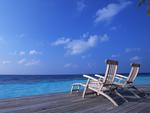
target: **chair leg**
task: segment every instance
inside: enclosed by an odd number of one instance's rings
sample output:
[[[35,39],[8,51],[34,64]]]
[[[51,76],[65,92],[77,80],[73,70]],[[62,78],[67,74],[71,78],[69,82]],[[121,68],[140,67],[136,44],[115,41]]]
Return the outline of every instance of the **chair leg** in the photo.
[[[82,96],[82,98],[85,98],[86,91],[87,89],[87,85],[84,89]]]
[[[119,96],[126,102],[128,102],[128,100],[126,99],[124,99],[126,98],[119,93],[119,92],[115,90],[114,92]]]
[[[134,92],[135,91],[130,91],[135,97],[139,98],[141,97]]]
[[[77,92],[79,92],[81,86],[79,84],[77,87]]]
[[[144,93],[144,90],[140,90],[134,86],[131,87],[136,90],[140,93]]]
[[[139,92],[139,93],[143,93],[145,97],[146,96],[148,95],[145,93],[143,88],[141,89],[140,89],[134,86],[130,87],[132,88]],[[139,98],[141,97],[139,96],[138,96]]]
[[[103,95],[105,97],[110,101],[114,104],[112,105],[119,106],[114,100],[115,99],[113,99],[105,93],[100,91],[99,94]]]
[[[86,91],[88,87],[90,80],[91,79],[88,79],[85,86],[82,96],[82,98],[85,98]]]
[[[72,94],[74,87],[74,85],[72,85],[70,93]]]

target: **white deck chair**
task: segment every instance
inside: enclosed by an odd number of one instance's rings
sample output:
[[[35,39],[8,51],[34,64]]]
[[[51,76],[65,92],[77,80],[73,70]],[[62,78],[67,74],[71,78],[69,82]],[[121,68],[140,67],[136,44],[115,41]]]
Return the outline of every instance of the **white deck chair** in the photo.
[[[133,83],[138,74],[140,68],[140,64],[136,64],[135,63],[131,64],[131,70],[128,76],[129,77],[123,76],[125,75],[116,74],[115,80],[116,79],[114,83],[115,85],[116,83],[117,87],[121,88],[125,90],[127,90],[131,88],[132,88],[140,92],[143,92],[141,91],[135,87]],[[138,98],[140,98],[137,94],[132,91],[129,91],[136,96]]]
[[[87,75],[82,75],[88,79],[86,83],[76,83],[72,85],[71,92],[77,89],[78,91],[80,87],[81,86],[85,87],[84,88],[82,96],[84,98],[86,94],[87,89],[89,89],[97,93],[97,95],[101,95],[105,97],[109,100],[116,106],[118,106],[118,105],[114,100],[114,99],[110,97],[110,96],[106,94],[106,92],[110,92],[111,93],[112,91],[116,91],[112,88],[112,84],[114,80],[117,70],[118,66],[118,62],[113,60],[107,60],[106,63],[107,65],[105,75],[103,78],[103,80],[96,79],[92,77]]]

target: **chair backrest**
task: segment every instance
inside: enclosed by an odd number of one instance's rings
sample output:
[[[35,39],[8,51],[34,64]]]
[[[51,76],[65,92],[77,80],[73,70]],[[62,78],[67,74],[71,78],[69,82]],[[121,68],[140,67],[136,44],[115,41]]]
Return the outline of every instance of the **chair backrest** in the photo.
[[[107,65],[105,75],[103,81],[104,84],[112,84],[114,80],[117,70],[118,66],[118,61],[112,60],[107,60],[106,63]]]
[[[128,84],[129,83],[132,83],[134,81],[138,74],[140,68],[140,64],[136,64],[135,63],[131,64],[131,70],[127,79]]]

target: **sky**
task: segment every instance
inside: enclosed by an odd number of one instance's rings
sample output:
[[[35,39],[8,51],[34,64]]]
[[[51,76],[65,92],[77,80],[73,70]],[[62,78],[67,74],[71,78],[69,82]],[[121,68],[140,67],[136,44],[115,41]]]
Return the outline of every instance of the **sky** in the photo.
[[[0,74],[19,74],[17,75],[28,74],[38,75],[45,74],[72,74],[95,73],[104,73],[106,68],[105,59],[111,59],[118,60],[119,64],[118,73],[129,73],[131,63],[140,63],[141,67],[140,72],[150,72],[150,17],[146,13],[147,6],[137,7],[137,0],[0,0]]]

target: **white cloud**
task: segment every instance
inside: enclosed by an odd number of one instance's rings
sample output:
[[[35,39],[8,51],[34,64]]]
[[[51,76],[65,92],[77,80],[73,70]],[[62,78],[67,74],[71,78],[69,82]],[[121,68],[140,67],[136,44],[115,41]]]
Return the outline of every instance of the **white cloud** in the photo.
[[[120,56],[120,54],[114,54],[110,56],[112,57],[110,58],[116,58]]]
[[[88,61],[87,66],[90,68],[95,68],[96,64],[94,63],[89,63]]]
[[[29,55],[36,55],[41,54],[41,52],[34,50],[30,50],[29,53]]]
[[[62,45],[67,43],[71,41],[70,40],[69,38],[65,38],[63,37],[59,39],[52,43],[51,45],[57,46],[58,45]]]
[[[82,53],[88,49],[94,46],[96,42],[96,39],[92,38],[88,39],[87,41],[83,40],[74,40],[71,42],[67,44],[65,48],[67,49],[69,54],[73,55]]]
[[[82,55],[81,57],[82,59],[89,58],[93,55],[89,54],[87,55]]]
[[[85,33],[82,37],[82,38],[74,40],[68,39],[70,38],[63,38],[63,39],[61,38],[52,43],[52,45],[58,46],[59,45],[64,45],[64,48],[68,51],[65,53],[72,55],[80,54],[90,49],[91,48],[95,47],[98,42],[102,42],[101,43],[105,42],[109,40],[109,38],[107,34],[102,35],[104,36],[96,35],[92,35],[88,36],[87,33],[85,37]]]
[[[26,61],[26,59],[24,58],[20,60],[19,59],[18,64],[24,64]]]
[[[109,38],[107,34],[104,34],[104,35],[100,37],[100,41],[102,42],[106,42],[109,41]]]
[[[19,59],[18,64],[21,64],[27,66],[36,65],[40,63],[40,60],[36,60],[32,59],[33,60],[27,60],[24,58],[20,60]]]
[[[20,56],[25,55],[25,51],[20,51],[19,54]]]
[[[141,60],[141,57],[137,56],[133,56],[135,57],[130,58],[130,61],[137,61]]]
[[[104,21],[109,21],[115,16],[122,10],[126,8],[127,6],[131,4],[131,1],[123,1],[119,3],[113,3],[109,4],[105,7],[104,8],[100,8],[96,13],[96,17],[95,22],[96,23]]]
[[[117,30],[117,27],[115,26],[113,26],[109,29],[115,31]]]
[[[66,68],[67,68],[71,66],[71,63],[68,63],[63,66]]]
[[[82,35],[83,38],[87,38],[89,36],[89,32],[87,32]]]
[[[79,11],[83,11],[86,6],[85,2],[83,1],[85,0],[79,0],[81,1],[77,1],[77,10]]]
[[[8,60],[4,60],[3,62],[2,60],[2,64],[10,64],[12,62]]]
[[[67,53],[73,55],[82,53],[89,49],[94,47],[96,44],[98,40],[98,36],[96,35],[92,35],[94,36],[91,36],[86,40],[81,39],[77,40],[73,40],[66,45],[65,48],[67,49]]]
[[[126,48],[125,51],[126,53],[133,52],[138,52],[142,49],[140,48]]]
[[[68,63],[63,66],[66,68],[77,68],[78,66],[76,64]]]
[[[28,62],[24,65],[29,66],[36,65],[40,63],[40,61],[38,60],[32,60]]]

